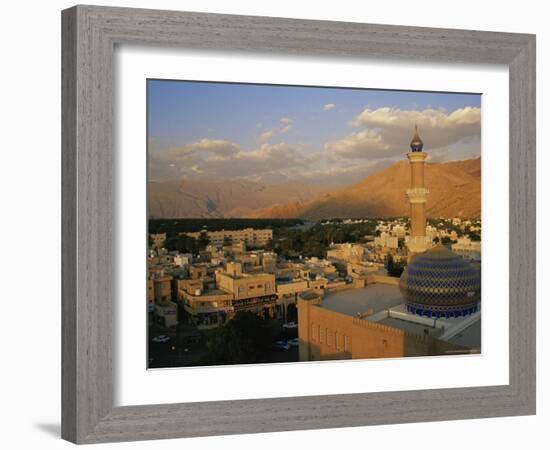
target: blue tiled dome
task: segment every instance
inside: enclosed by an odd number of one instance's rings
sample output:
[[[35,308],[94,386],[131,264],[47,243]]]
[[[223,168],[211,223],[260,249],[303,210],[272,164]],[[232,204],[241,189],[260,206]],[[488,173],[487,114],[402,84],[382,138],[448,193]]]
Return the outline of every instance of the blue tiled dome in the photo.
[[[456,317],[469,315],[477,311],[480,299],[481,283],[479,272],[467,261],[452,252],[441,244],[431,249],[414,257],[401,276],[399,286],[409,312],[430,317]]]

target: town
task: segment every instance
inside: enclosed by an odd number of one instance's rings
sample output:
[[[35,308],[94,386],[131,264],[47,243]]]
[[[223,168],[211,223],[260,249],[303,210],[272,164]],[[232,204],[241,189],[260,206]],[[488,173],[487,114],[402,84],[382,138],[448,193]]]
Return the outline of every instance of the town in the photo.
[[[450,336],[448,327],[433,325],[425,316],[411,322],[398,307],[404,302],[398,288],[399,278],[407,264],[410,242],[410,218],[394,218],[337,219],[312,222],[298,220],[208,219],[150,220],[147,271],[147,295],[149,322],[149,367],[285,362],[321,359],[356,357],[350,351],[349,337],[344,331],[329,338],[331,328],[346,330],[346,325],[313,329],[302,316],[309,313],[310,305],[323,304],[323,309],[346,315],[352,320],[368,318],[387,328],[441,338],[447,333],[447,346],[456,346],[451,351],[479,351],[479,342],[462,342],[457,337],[473,341],[462,333],[469,322]],[[427,219],[424,233],[428,248],[442,244],[481,271],[481,219],[455,218]],[[305,343],[315,337],[317,341],[333,348],[315,355]],[[371,304],[381,303],[378,309],[363,311],[357,299],[371,296]],[[365,357],[385,356],[370,352]]]

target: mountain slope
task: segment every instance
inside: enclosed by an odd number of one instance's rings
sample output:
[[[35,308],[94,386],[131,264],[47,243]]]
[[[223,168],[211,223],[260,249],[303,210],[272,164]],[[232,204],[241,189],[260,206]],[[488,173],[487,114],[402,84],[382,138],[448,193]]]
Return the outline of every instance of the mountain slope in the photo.
[[[243,217],[259,208],[290,201],[304,203],[318,196],[329,188],[318,185],[310,185],[299,182],[294,182],[275,185],[266,185],[259,183],[244,181],[234,181],[228,180],[215,182],[181,181],[153,182],[148,182],[148,202],[150,218],[202,218]]]
[[[314,220],[342,217],[381,217],[402,216],[410,214],[410,207],[405,193],[410,184],[410,169],[408,161],[401,161],[348,187],[323,194],[310,201],[293,201],[248,212],[244,217],[257,218],[280,218],[297,217]],[[427,212],[430,217],[444,216],[479,217],[481,213],[481,159],[476,159],[438,163],[427,163],[425,169],[425,185],[431,191],[427,206]]]

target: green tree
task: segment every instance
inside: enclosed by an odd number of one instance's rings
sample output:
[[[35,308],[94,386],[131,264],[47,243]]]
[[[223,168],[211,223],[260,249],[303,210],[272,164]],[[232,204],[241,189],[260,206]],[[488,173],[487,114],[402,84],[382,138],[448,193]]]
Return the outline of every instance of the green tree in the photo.
[[[233,320],[218,328],[212,331],[207,342],[208,352],[209,350],[208,361],[211,364],[234,364],[251,363],[259,361],[269,345],[269,332],[265,322],[257,315],[251,312],[238,312]]]
[[[297,309],[296,304],[292,303],[287,306],[287,321],[292,322],[296,322],[297,320]]]
[[[400,277],[403,271],[404,271],[405,265],[402,263],[395,262],[393,256],[390,254],[388,257],[386,266],[387,270],[389,276],[394,277]]]
[[[209,243],[210,241],[208,238],[207,232],[205,231],[201,231],[201,232],[197,241],[198,241],[198,244],[199,250],[204,250]]]
[[[165,242],[165,248],[170,251],[177,251],[181,253],[189,253],[196,254],[199,250],[199,246],[197,241],[193,238],[183,234],[172,237],[167,238]]]

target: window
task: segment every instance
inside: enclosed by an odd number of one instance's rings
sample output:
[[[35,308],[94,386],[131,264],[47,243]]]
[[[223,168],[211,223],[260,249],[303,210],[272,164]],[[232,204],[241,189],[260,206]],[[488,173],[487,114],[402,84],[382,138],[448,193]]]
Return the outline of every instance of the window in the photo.
[[[330,329],[326,328],[326,335],[327,345],[330,346],[332,345],[332,335],[329,330]]]
[[[350,350],[349,336],[344,336],[344,351],[347,352]]]
[[[324,343],[325,339],[324,333],[325,331],[325,329],[320,326],[319,327],[319,341],[320,343]]]
[[[311,341],[314,341],[316,337],[316,326],[312,324],[311,335]]]
[[[335,342],[336,350],[338,351],[342,350],[341,349],[340,335],[336,332],[335,333]]]

